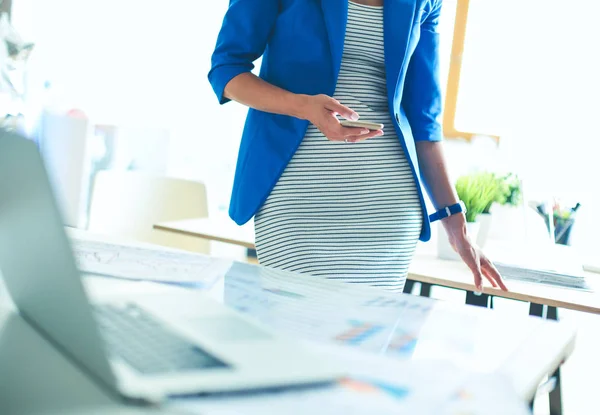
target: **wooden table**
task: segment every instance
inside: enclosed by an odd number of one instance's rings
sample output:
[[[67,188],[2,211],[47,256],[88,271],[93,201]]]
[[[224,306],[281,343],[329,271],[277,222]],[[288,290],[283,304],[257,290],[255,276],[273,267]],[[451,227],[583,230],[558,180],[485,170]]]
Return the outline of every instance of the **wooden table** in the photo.
[[[154,229],[201,238],[213,241],[222,242],[244,247],[248,249],[255,250],[255,240],[254,227],[252,221],[243,226],[238,226],[234,221],[221,218],[217,219],[211,218],[200,218],[198,219],[191,219],[160,223],[154,225]]]
[[[527,283],[518,281],[507,280],[506,283],[510,291],[506,292],[489,286],[484,286],[483,293],[490,296],[500,297],[532,303],[545,305],[551,307],[568,309],[596,314],[600,314],[600,275],[587,272],[586,280],[592,288],[593,292],[559,287],[542,284]],[[443,286],[468,291],[475,291],[472,274],[463,262],[440,260],[433,254],[427,253],[425,254],[417,254],[409,270],[409,279],[431,285]]]
[[[515,281],[506,281],[511,291],[505,292],[488,286],[484,288],[484,296],[479,296],[479,305],[487,299],[485,295],[505,298],[553,307],[563,308],[596,314],[600,314],[600,274],[586,272],[587,279],[594,292],[563,288],[540,284],[534,284]],[[415,258],[409,270],[409,280],[424,284],[423,295],[427,294],[427,287],[433,285],[463,290],[469,292],[475,292],[472,274],[464,264],[458,261],[441,260],[428,248],[417,251]],[[153,227],[161,230],[204,238],[210,240],[224,242],[245,247],[249,249],[255,249],[253,224],[249,223],[241,227],[237,225],[231,220],[203,218],[177,221],[157,224]]]

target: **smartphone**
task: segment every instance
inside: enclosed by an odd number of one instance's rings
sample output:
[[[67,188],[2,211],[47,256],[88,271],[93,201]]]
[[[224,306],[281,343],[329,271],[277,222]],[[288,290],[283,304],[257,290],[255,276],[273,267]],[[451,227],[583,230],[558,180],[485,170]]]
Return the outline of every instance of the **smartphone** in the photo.
[[[370,122],[360,121],[355,121],[343,120],[339,123],[344,127],[361,128],[365,128],[369,130],[375,131],[376,130],[382,130],[384,127],[384,125]]]

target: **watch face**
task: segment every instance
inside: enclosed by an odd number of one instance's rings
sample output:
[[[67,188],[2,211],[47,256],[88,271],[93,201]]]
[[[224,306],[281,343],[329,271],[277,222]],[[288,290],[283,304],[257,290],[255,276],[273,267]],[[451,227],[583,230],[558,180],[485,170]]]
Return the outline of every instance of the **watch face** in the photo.
[[[466,213],[467,211],[466,205],[465,205],[463,201],[460,201],[461,208],[463,213]]]

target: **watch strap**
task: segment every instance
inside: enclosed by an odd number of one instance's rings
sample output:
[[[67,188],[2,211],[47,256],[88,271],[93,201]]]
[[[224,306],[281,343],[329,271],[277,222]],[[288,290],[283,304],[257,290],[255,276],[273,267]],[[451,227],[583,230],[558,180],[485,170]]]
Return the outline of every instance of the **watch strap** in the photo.
[[[466,212],[465,204],[461,201],[460,202],[443,208],[434,213],[429,216],[429,222],[434,222],[446,218],[455,214]]]

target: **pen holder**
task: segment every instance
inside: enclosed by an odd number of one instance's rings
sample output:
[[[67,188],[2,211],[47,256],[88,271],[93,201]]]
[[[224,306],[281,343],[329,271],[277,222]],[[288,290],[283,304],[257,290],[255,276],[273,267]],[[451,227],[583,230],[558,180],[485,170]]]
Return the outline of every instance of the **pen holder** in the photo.
[[[556,217],[554,221],[554,229],[555,243],[563,245],[570,245],[570,236],[572,228],[575,220],[571,218],[567,219]]]
[[[554,216],[554,239],[556,244],[565,245],[570,245],[570,236],[572,227],[574,223],[574,218],[565,218],[558,216]],[[547,216],[544,216],[544,220],[546,225],[547,231],[550,232],[549,219]]]

